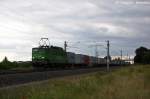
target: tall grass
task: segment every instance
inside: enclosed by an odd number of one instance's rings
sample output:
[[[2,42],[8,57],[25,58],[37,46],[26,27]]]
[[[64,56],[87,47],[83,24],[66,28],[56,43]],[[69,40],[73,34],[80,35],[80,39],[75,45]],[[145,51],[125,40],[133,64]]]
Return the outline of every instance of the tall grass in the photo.
[[[120,70],[115,71],[108,73],[104,72],[100,72],[86,75],[67,77],[59,79],[55,79],[27,85],[19,87],[9,88],[0,90],[0,99],[150,99],[150,66],[136,66],[134,67],[124,68]]]

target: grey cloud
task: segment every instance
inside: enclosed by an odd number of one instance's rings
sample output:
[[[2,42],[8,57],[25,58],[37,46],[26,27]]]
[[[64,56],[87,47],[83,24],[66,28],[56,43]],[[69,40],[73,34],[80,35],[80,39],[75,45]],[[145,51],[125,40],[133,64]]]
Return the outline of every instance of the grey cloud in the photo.
[[[134,55],[134,51],[136,47],[143,45],[150,47],[150,44],[147,42],[150,42],[149,31],[150,31],[149,27],[150,23],[150,11],[149,13],[150,6],[140,5],[126,5],[116,4],[116,0],[54,0],[56,1],[50,0],[31,0],[33,1],[27,0],[0,0],[0,12],[1,10],[0,18],[1,22],[3,22],[0,26],[1,26],[0,31],[0,39],[5,38],[9,39],[6,45],[4,42],[1,48],[6,54],[9,49],[14,49],[11,53],[15,53],[16,57],[22,57],[23,55],[27,55],[27,57],[31,57],[31,49],[34,45],[38,46],[38,42],[41,37],[49,37],[51,41],[51,44],[55,44],[60,46],[64,46],[62,42],[66,40],[71,42],[82,41],[86,42],[91,41],[103,41],[110,40],[112,48],[112,55],[116,55],[115,54],[117,50],[124,49],[130,54]],[[71,51],[81,52],[83,53],[89,54],[94,53],[88,50],[84,51],[84,49],[88,46],[83,44],[78,44],[82,49],[78,50],[72,49]],[[29,42],[27,43],[19,44],[16,42],[12,43],[16,38],[20,42]],[[5,33],[6,31],[6,35],[2,34],[4,30]]]

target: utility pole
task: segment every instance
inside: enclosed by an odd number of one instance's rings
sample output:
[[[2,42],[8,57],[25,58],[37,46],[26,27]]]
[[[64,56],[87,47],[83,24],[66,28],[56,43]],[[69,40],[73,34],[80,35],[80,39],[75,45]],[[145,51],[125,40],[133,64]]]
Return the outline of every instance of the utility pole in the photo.
[[[95,55],[97,59],[99,55],[98,54],[98,46],[100,45],[95,45]]]
[[[127,54],[127,62],[130,62],[129,56],[130,57],[128,53]]]
[[[65,40],[64,45],[64,49],[66,53],[67,51],[67,42]]]
[[[129,57],[129,62],[131,63],[132,62],[130,56]]]
[[[107,42],[107,71],[109,71],[109,63],[110,61],[109,56],[110,58],[109,50],[110,44],[109,43],[109,39]]]
[[[100,45],[95,45],[95,55],[97,59],[96,60],[97,65],[98,63],[98,55],[99,57],[98,52],[98,46]]]
[[[121,59],[119,60],[121,60],[120,64],[122,65],[122,50],[120,51],[121,57]]]

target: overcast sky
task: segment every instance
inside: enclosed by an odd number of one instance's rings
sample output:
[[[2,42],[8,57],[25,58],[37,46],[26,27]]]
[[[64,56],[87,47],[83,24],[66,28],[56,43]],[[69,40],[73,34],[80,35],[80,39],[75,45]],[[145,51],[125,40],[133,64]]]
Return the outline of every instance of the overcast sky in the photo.
[[[0,61],[6,56],[11,60],[31,60],[31,54],[32,48],[38,46],[38,43],[41,37],[48,37],[52,45],[59,46],[63,47],[63,42],[68,40],[68,45],[76,47],[76,48],[69,47],[67,51],[72,51],[78,53],[82,53],[90,55],[94,55],[94,48],[88,46],[95,44],[95,42],[99,44],[106,45],[106,40],[110,40],[111,48],[111,55],[115,56],[116,55],[120,55],[120,51],[122,48],[124,56],[128,54],[132,56],[134,55],[134,51],[137,47],[144,46],[150,48],[150,35],[149,37],[150,29],[150,2],[147,0],[126,0],[126,2],[119,0],[0,0]],[[105,56],[106,52],[105,46],[101,46],[99,49],[99,56]]]

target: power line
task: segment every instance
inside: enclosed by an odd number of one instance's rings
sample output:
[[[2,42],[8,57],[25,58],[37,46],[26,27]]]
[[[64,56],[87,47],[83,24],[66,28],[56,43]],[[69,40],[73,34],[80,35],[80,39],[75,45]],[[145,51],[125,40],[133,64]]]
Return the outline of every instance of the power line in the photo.
[[[98,47],[102,46],[104,45],[98,44],[91,44],[93,45],[89,45],[89,47],[94,47],[95,49],[95,57],[97,57],[97,59],[99,55],[98,54]]]

